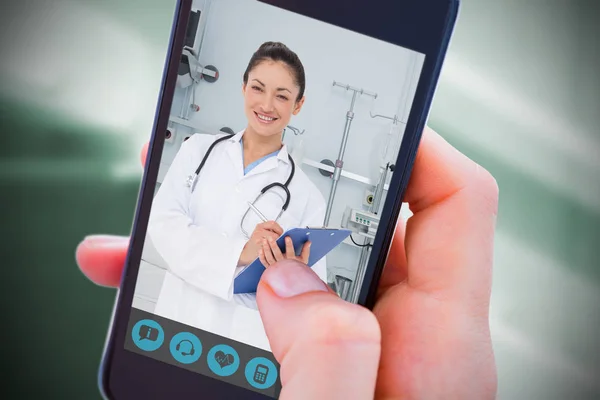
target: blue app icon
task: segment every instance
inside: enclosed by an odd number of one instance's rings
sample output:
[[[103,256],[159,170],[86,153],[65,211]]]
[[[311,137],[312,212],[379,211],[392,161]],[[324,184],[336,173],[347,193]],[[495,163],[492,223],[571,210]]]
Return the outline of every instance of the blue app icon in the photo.
[[[137,322],[132,329],[132,337],[133,341],[137,347],[144,351],[152,352],[160,348],[164,341],[164,332],[160,324],[152,320],[146,319]]]
[[[175,360],[183,364],[190,364],[197,361],[200,357],[202,353],[202,345],[199,339],[194,334],[187,332],[182,332],[177,334],[171,339],[170,346],[170,350],[171,354]]]
[[[207,355],[207,363],[212,372],[219,376],[223,377],[232,375],[238,370],[240,363],[239,355],[233,348],[227,345],[221,344],[213,347]]]
[[[245,377],[250,385],[258,389],[268,389],[276,382],[278,374],[277,369],[273,362],[263,357],[258,357],[251,360],[245,367]]]

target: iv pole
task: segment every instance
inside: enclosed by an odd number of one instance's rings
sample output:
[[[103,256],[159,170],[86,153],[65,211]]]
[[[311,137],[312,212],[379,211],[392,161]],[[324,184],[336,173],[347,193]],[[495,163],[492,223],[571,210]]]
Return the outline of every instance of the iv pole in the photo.
[[[406,109],[407,103],[410,97],[407,92],[412,76],[414,79],[414,71],[416,58],[412,57],[411,67],[407,72],[401,99],[396,113],[393,117],[370,113],[371,118],[380,118],[392,120],[393,126],[400,124],[404,125],[407,123],[398,117],[398,114],[402,115]],[[351,289],[350,300],[355,303],[358,302],[359,293],[364,281],[364,273],[366,269],[370,254],[371,246],[367,245],[361,249],[356,277],[355,281]],[[388,171],[393,172],[395,165],[388,163],[385,166],[381,165],[381,172],[380,179],[376,188],[375,193],[374,200],[370,208],[370,212],[378,213],[383,197],[383,190],[387,179]],[[372,240],[368,239],[364,243],[372,244]]]
[[[357,95],[362,94],[375,98],[377,98],[377,93],[367,92],[367,91],[334,81],[332,86],[337,86],[345,88],[348,91],[353,91],[353,94],[350,108],[346,115],[346,121],[342,140],[337,160],[336,161],[332,179],[333,179],[330,193],[327,205],[324,222],[324,226],[328,226],[339,179],[343,168],[343,160],[352,121],[354,117],[354,113],[353,111]]]
[[[367,238],[364,242],[360,252],[357,271],[355,280],[352,286],[349,301],[356,303],[358,300],[358,296],[364,280],[365,272],[371,251],[372,240]],[[384,187],[387,181],[388,173],[394,171],[394,165],[384,160],[384,164],[380,168],[381,172],[378,183],[376,185],[372,203],[368,211],[374,214],[378,214],[383,198]],[[393,126],[396,126],[401,120],[395,115],[392,117],[370,113],[371,118],[379,118],[388,119],[393,121]]]

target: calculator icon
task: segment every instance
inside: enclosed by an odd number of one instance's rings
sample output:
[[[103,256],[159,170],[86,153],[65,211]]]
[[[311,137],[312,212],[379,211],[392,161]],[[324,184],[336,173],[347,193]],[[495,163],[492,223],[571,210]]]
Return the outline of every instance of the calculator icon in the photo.
[[[256,367],[254,374],[253,380],[257,383],[261,384],[261,385],[265,383],[269,371],[268,367],[262,364],[258,364]]]

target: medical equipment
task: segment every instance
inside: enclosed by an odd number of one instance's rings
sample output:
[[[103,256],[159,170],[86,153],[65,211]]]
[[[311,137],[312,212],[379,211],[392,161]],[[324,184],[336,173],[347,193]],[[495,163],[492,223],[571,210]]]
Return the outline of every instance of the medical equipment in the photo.
[[[182,52],[181,60],[178,71],[177,83],[182,88],[186,88],[191,85],[200,81],[203,80],[209,83],[212,83],[218,80],[219,76],[219,71],[214,65],[207,65],[205,66],[201,65],[196,55],[188,48],[184,48]]]
[[[218,70],[213,66],[202,67],[198,62],[207,27],[207,19],[212,0],[204,0],[202,6],[200,6],[200,0],[195,0],[190,14],[187,23],[186,31],[181,59],[178,71],[177,83],[182,88],[186,88],[202,79],[211,83],[218,79]]]
[[[361,248],[357,267],[356,278],[351,290],[349,301],[356,302],[363,284],[365,273],[371,252],[372,246],[379,221],[378,215],[382,206],[382,202],[384,198],[384,191],[387,183],[389,172],[393,172],[395,168],[394,164],[397,154],[399,143],[399,135],[394,132],[398,125],[404,122],[396,115],[392,116],[370,113],[371,118],[381,118],[391,120],[392,124],[388,133],[385,138],[385,142],[381,150],[381,164],[379,167],[379,177],[376,185],[375,185],[368,209],[369,213],[348,213],[347,209],[341,225],[346,224],[352,229],[366,238],[360,245],[353,240],[353,243]],[[360,227],[361,219],[367,221],[366,226]],[[354,219],[357,215],[360,215],[358,222]],[[376,225],[373,225],[375,220],[370,220],[371,217],[376,219]],[[371,225],[369,230],[369,222]]]
[[[370,114],[371,118],[380,118],[389,119],[393,121],[393,124],[396,124],[400,122],[400,120],[395,114],[393,117],[377,114],[373,114],[371,111]]]
[[[191,12],[188,18],[184,40],[184,47],[190,48],[195,54],[199,54],[205,39],[208,24],[209,20],[210,10],[213,0],[193,0]]]
[[[176,128],[171,125],[167,128],[165,138],[165,143],[173,143],[175,139],[176,135]]]
[[[281,188],[285,193],[286,197],[281,210],[278,215],[274,220],[276,222],[287,209],[290,203],[291,197],[288,187],[295,174],[295,164],[290,154],[287,155],[291,164],[291,170],[287,180],[284,184],[278,182],[274,182],[264,187],[260,192],[256,198],[251,204],[253,205],[268,191],[277,187]],[[185,183],[190,189],[193,192],[197,178],[214,147],[219,143],[229,139],[235,135],[229,134],[218,139],[211,144],[194,174],[188,176]],[[249,207],[244,214],[240,223],[240,227],[244,235],[249,239],[250,235],[243,227],[243,223],[251,208]]]
[[[343,84],[333,81],[333,86],[337,86],[345,88],[348,91],[352,91],[353,93],[350,109],[346,112],[346,121],[342,140],[337,160],[336,161],[332,179],[332,183],[324,220],[324,226],[328,225],[339,179],[343,168],[343,160],[350,129],[354,116],[354,112],[353,112],[357,95],[366,95],[377,99],[377,93],[368,92],[361,88],[356,88],[346,84]]]
[[[188,19],[186,34],[184,40],[184,47],[186,47],[194,49],[195,45],[199,42],[197,37],[200,32],[198,31],[201,16],[203,15],[202,10],[198,9],[192,9],[192,10]]]
[[[306,130],[299,131],[301,130],[297,128],[290,125],[288,125],[284,130],[283,137],[282,135],[282,140],[285,138],[285,134],[288,129],[292,131],[293,132],[295,136],[302,135],[305,131]]]
[[[328,159],[324,159],[319,162],[322,164],[331,167],[332,170],[335,171],[335,163],[332,161]],[[317,169],[321,175],[331,178],[334,174],[331,172],[322,168]]]
[[[284,130],[282,137],[282,141],[285,142],[286,134],[289,129],[293,134],[287,141],[287,145],[290,153],[296,160],[304,160],[304,137],[303,135],[305,131],[304,129],[300,130],[300,129],[290,125],[288,125]]]
[[[398,124],[403,123],[397,115],[391,117],[386,115],[376,114],[370,113],[371,118],[379,118],[391,120],[392,124],[386,136],[385,143],[382,149],[381,156],[384,164],[389,160],[394,160],[397,156],[397,151],[398,139],[400,135],[394,132],[398,126]]]
[[[234,130],[229,127],[225,126],[220,129],[220,132],[223,132],[228,134],[233,135],[235,134]]]
[[[375,234],[380,220],[378,216],[383,197],[384,188],[387,182],[388,172],[393,172],[395,166],[388,163],[380,169],[380,176],[373,195],[373,201],[369,209],[369,213],[364,213],[362,218],[371,221],[371,224],[377,224],[374,229],[367,229],[367,233],[372,237],[367,236],[366,239],[362,245],[360,245],[361,249],[357,268],[356,279],[352,288],[352,292],[349,301],[357,301],[364,279],[365,272],[370,255]],[[374,218],[372,220],[368,218]]]
[[[346,300],[348,300],[348,296],[349,292],[352,282],[350,279],[340,275],[336,275],[334,283],[335,283],[335,291],[341,299]]]
[[[346,228],[369,239],[374,239],[379,224],[380,218],[379,216],[370,212],[352,208],[347,206],[343,216],[341,227]]]
[[[203,45],[208,23],[208,18],[212,0],[204,0],[201,7],[199,3],[203,0],[194,0],[191,13],[188,19],[184,44],[177,75],[177,85],[185,90],[179,116],[183,120],[188,120],[190,111],[198,112],[200,108],[196,101],[196,85],[202,80],[211,83],[216,81],[219,77],[219,73],[216,67],[211,65],[203,66],[199,63],[201,56]]]

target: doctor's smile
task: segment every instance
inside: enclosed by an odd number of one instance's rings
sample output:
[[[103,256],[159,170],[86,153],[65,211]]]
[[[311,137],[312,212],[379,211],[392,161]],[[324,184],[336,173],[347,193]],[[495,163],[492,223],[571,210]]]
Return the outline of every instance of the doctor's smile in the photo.
[[[274,117],[270,117],[264,114],[255,112],[255,114],[260,122],[262,123],[269,124],[277,120],[278,119]]]

